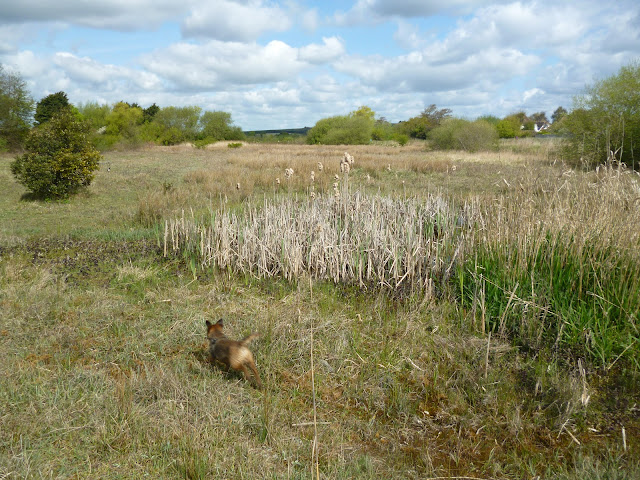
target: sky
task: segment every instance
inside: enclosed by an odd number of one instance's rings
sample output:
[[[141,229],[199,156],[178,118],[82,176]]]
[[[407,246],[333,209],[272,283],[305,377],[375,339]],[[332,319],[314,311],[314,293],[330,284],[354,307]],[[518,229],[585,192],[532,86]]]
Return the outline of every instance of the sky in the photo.
[[[319,119],[348,113],[365,104],[391,123],[414,117],[431,104],[451,109],[454,116],[473,119],[486,114],[501,117],[519,111],[552,113],[559,105],[571,110],[573,97],[584,92],[585,87],[617,73],[621,67],[640,60],[640,3],[636,0],[545,0],[519,1],[447,0],[398,0],[318,1],[292,0],[0,0],[0,62],[6,70],[20,74],[36,102],[48,94],[64,90],[72,104],[134,102],[142,106],[197,106],[231,113],[234,124],[248,130],[312,127]]]

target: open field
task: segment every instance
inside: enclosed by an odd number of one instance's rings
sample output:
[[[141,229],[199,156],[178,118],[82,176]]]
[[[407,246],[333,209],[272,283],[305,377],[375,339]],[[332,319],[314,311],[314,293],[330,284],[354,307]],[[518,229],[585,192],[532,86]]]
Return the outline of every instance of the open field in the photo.
[[[201,150],[183,146],[108,153],[89,190],[65,202],[43,202],[31,200],[9,174],[10,155],[0,157],[0,402],[0,478],[337,478],[569,478],[640,478],[640,187],[638,174],[611,168],[589,173],[574,171],[555,161],[552,141],[521,140],[503,144],[499,153],[426,152],[424,145],[335,147],[250,144],[233,150],[222,144]],[[239,376],[208,364],[204,321],[225,318],[227,334],[234,338],[260,333],[252,348],[266,389],[257,391]],[[356,158],[349,175],[340,172],[339,164],[345,149]]]

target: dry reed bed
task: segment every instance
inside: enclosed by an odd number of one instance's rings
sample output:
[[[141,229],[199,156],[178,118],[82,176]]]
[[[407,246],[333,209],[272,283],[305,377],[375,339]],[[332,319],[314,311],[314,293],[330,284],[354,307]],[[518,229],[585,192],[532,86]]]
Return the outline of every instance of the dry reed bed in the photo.
[[[362,286],[377,285],[393,289],[408,288],[431,294],[440,281],[449,274],[459,252],[463,227],[470,220],[464,217],[465,209],[457,211],[440,197],[430,195],[423,199],[394,200],[384,196],[344,193],[340,196],[322,195],[302,200],[289,196],[280,201],[266,199],[262,208],[249,208],[242,214],[221,210],[212,214],[210,221],[202,223],[186,216],[165,222],[164,245],[165,254],[175,254],[183,250],[204,268],[215,268],[254,275],[261,278],[281,276],[291,280],[304,276],[337,282],[356,283]]]
[[[290,195],[276,199],[266,199],[260,207],[248,205],[241,211],[224,208],[212,212],[208,221],[197,221],[193,215],[165,221],[164,255],[183,254],[194,268],[215,269],[266,278],[283,277],[291,281],[306,277],[367,287],[376,286],[402,294],[419,294],[428,299],[452,286],[456,296],[472,307],[474,322],[481,316],[480,330],[515,335],[539,349],[555,341],[582,356],[587,349],[589,356],[602,365],[612,366],[622,355],[637,363],[638,339],[636,323],[640,312],[640,189],[636,173],[610,167],[590,176],[571,171],[530,175],[492,200],[474,199],[454,208],[441,196],[427,195],[419,199],[349,192],[346,174],[333,194],[299,197]],[[447,282],[454,275],[457,282]]]
[[[432,288],[432,281],[446,276],[464,251],[472,251],[474,244],[482,243],[508,248],[517,261],[526,263],[548,234],[559,234],[573,240],[576,249],[584,248],[588,245],[603,248],[611,245],[637,256],[640,234],[638,218],[640,210],[640,186],[630,173],[610,170],[590,179],[568,172],[562,176],[530,177],[489,203],[472,200],[455,209],[443,197],[428,194],[425,198],[392,198],[358,192],[351,195],[341,179],[341,196],[319,195],[314,198],[291,196],[265,200],[261,207],[250,206],[240,213],[223,208],[211,213],[211,220],[203,223],[184,215],[165,222],[164,245],[165,254],[183,251],[195,256],[201,266],[252,274],[262,278],[281,276],[291,279],[304,275],[341,282],[357,282],[361,285],[373,283],[394,289],[408,285]]]

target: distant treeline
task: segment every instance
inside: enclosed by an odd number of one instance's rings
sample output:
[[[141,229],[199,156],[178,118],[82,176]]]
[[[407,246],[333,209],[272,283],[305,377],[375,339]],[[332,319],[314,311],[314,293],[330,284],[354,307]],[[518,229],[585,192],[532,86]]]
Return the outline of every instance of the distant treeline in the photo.
[[[605,162],[623,163],[634,168],[638,165],[638,154],[640,143],[640,64],[636,62],[621,68],[618,74],[596,83],[575,99],[574,111],[569,112],[560,105],[549,119],[543,111],[529,115],[522,111],[510,114],[502,119],[488,114],[473,121],[454,117],[451,110],[430,104],[419,115],[393,124],[365,105],[346,115],[339,115],[321,119],[312,127],[251,131],[243,132],[241,128],[233,125],[231,114],[223,111],[203,111],[199,106],[159,107],[155,103],[145,108],[137,104],[122,101],[112,105],[89,102],[75,106],[69,103],[66,93],[60,92],[46,96],[36,104],[26,88],[26,84],[18,74],[6,72],[0,64],[0,150],[20,150],[32,128],[44,124],[59,111],[71,109],[78,121],[85,122],[90,128],[94,145],[101,150],[150,142],[163,145],[191,142],[198,148],[219,140],[243,140],[269,142],[305,142],[309,144],[367,144],[373,141],[386,141],[404,145],[412,138],[429,140],[432,148],[474,151],[496,148],[499,138],[511,138],[547,134],[562,135],[566,140],[562,155],[564,160],[590,167]]]

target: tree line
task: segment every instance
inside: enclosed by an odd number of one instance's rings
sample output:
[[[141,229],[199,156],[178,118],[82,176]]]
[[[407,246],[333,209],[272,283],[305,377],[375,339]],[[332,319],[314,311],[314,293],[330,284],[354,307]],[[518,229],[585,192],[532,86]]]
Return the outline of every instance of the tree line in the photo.
[[[219,111],[204,111],[198,106],[174,107],[159,107],[155,103],[145,108],[137,104],[124,101],[111,105],[88,102],[74,107],[64,91],[48,95],[36,103],[26,88],[26,84],[19,74],[7,71],[0,63],[0,150],[27,151],[10,165],[17,180],[39,195],[47,197],[63,196],[89,184],[99,163],[99,152],[118,145],[133,146],[146,142],[167,145],[190,142],[199,147],[221,140],[243,140],[245,136],[241,129],[233,124],[230,113]],[[638,159],[640,140],[640,63],[636,61],[620,69],[618,73],[587,87],[584,93],[575,97],[572,112],[558,106],[549,121],[544,111],[528,115],[524,112],[513,113],[503,118],[487,115],[472,121],[455,117],[450,109],[429,105],[418,116],[392,124],[365,105],[350,113],[321,119],[306,133],[306,142],[310,144],[364,144],[374,141],[394,141],[403,146],[412,138],[428,140],[432,148],[474,151],[496,149],[500,138],[513,138],[541,133],[555,133],[563,137],[561,153],[566,162],[590,168],[606,162],[626,165],[634,169],[640,166]]]

